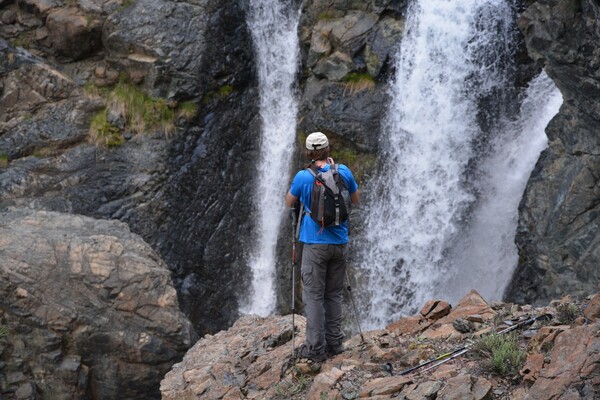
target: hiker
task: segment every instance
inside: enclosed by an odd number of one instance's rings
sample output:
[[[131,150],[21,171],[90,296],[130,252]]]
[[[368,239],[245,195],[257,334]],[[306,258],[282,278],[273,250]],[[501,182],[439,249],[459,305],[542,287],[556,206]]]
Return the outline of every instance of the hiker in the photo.
[[[320,184],[321,175],[329,178],[338,174],[338,186],[342,187],[342,194],[346,194],[348,204],[341,214],[349,213],[350,202],[356,204],[359,199],[358,186],[350,170],[343,164],[336,165],[330,157],[330,146],[326,135],[320,132],[313,132],[306,138],[304,154],[311,162],[307,168],[297,173],[285,198],[285,204],[292,209],[299,199],[305,214],[301,222],[299,241],[303,243],[301,273],[303,285],[302,297],[307,321],[305,342],[298,348],[298,356],[318,362],[324,361],[328,355],[336,355],[344,351],[342,343],[343,337],[341,326],[342,320],[342,306],[346,258],[348,251],[348,230],[347,221],[335,221],[328,224],[321,219],[315,220],[315,204],[310,204],[314,186]]]

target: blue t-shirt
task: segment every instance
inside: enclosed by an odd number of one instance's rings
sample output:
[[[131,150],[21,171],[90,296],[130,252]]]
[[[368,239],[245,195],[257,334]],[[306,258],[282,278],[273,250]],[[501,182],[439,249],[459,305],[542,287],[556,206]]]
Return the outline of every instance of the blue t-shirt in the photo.
[[[344,244],[348,242],[348,231],[347,222],[344,222],[337,226],[327,227],[323,228],[311,218],[310,214],[311,200],[311,193],[315,178],[308,170],[301,170],[296,175],[293,180],[290,191],[293,196],[298,197],[300,202],[304,204],[306,214],[303,216],[299,239],[302,243],[317,244]],[[344,164],[338,164],[338,171],[343,180],[344,180],[351,195],[358,190],[358,186],[350,170]],[[330,169],[330,165],[328,164],[318,170],[324,172]]]

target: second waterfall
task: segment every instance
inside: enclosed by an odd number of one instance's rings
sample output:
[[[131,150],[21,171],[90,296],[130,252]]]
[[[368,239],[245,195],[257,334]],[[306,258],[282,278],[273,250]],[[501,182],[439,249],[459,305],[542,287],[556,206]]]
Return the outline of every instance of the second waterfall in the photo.
[[[300,12],[296,2],[289,0],[251,0],[247,20],[251,31],[258,67],[261,127],[260,156],[258,162],[258,170],[255,205],[256,239],[250,261],[253,276],[250,301],[242,307],[241,311],[266,316],[275,310],[275,288],[274,281],[276,261],[276,244],[281,221],[284,213],[283,199],[287,189],[287,179],[281,179],[289,172],[296,131],[297,102],[294,95],[299,49],[297,30]],[[274,203],[272,199],[279,199],[282,201]]]

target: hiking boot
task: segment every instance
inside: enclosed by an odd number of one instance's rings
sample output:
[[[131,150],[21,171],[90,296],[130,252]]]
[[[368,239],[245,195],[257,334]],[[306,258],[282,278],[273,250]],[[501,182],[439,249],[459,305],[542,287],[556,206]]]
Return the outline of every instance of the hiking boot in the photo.
[[[297,353],[298,357],[308,359],[312,361],[317,363],[321,363],[325,361],[327,359],[327,355],[326,353],[322,353],[318,354],[311,351],[306,344],[303,344],[298,348]]]
[[[342,343],[337,343],[332,345],[328,344],[327,347],[327,353],[331,356],[335,356],[345,351],[345,349]]]

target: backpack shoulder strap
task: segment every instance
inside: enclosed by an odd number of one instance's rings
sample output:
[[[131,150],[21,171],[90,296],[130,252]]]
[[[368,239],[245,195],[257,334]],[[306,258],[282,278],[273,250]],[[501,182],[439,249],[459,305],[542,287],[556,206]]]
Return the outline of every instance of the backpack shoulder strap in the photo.
[[[308,170],[313,176],[313,177],[317,178],[317,174],[314,170],[313,168],[309,167],[307,167],[306,170]]]

